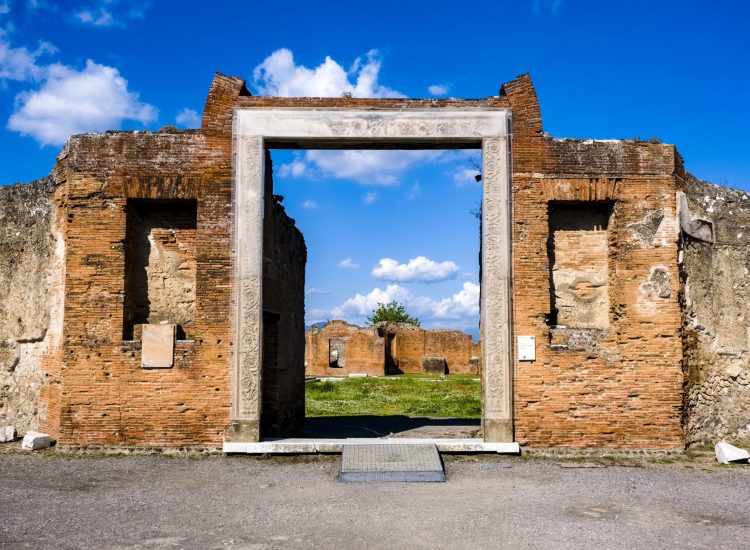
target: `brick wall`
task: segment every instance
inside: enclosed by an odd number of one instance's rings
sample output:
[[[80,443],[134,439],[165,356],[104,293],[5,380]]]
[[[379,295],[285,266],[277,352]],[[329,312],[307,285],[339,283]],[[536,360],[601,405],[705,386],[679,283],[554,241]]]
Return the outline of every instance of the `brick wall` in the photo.
[[[40,390],[45,414],[40,426],[67,444],[174,445],[219,445],[231,419],[230,386],[232,120],[233,109],[262,107],[381,108],[511,108],[513,116],[512,196],[513,213],[514,335],[536,335],[537,359],[533,362],[514,362],[515,431],[518,442],[534,446],[679,447],[682,443],[682,345],[675,192],[683,187],[681,160],[673,146],[623,141],[557,140],[543,134],[540,109],[531,81],[526,74],[503,86],[498,95],[478,100],[431,100],[251,97],[240,79],[217,75],[209,91],[201,131],[127,132],[74,136],[63,151],[56,169],[56,226],[64,236],[65,264],[55,271],[64,275],[65,322],[60,346],[52,346],[43,360],[46,381]],[[196,204],[194,340],[177,343],[174,369],[154,371],[140,369],[140,342],[124,341],[127,199],[195,200]],[[611,210],[606,235],[607,325],[562,328],[551,322],[549,231],[550,203],[605,203]],[[357,360],[357,347],[371,357],[379,344],[361,330],[338,326],[339,336],[350,338],[347,350],[347,370],[382,372],[383,365]],[[264,284],[282,305],[289,288],[289,298],[299,302],[299,278],[288,288],[273,275],[274,269],[301,254],[300,239],[286,252],[279,252],[264,272]],[[285,329],[280,324],[268,332],[268,361],[278,354]],[[291,413],[284,425],[292,426],[299,410],[282,403],[282,392],[276,392],[276,406]],[[278,378],[282,386],[299,375]],[[307,365],[321,363],[317,354]],[[301,322],[295,316],[287,330]]]
[[[198,132],[116,133],[72,137],[64,152],[59,169],[66,174],[65,236],[66,240],[65,321],[61,360],[65,368],[50,366],[49,372],[60,392],[55,402],[56,412],[43,421],[42,428],[58,437],[60,444],[110,444],[152,446],[191,445],[219,445],[230,419],[229,382],[229,361],[231,193],[230,145],[211,144]],[[127,238],[126,224],[128,199],[194,200],[197,206],[197,228],[190,240],[195,263],[195,312],[191,340],[176,343],[174,367],[166,370],[141,369],[140,342],[123,340]]]
[[[377,329],[370,327],[363,328],[338,320],[334,320],[321,327],[312,327],[305,334],[306,373],[310,375],[345,376],[354,373],[375,376],[382,376],[384,372],[385,351],[384,340],[378,333]],[[335,367],[330,367],[330,349],[329,342],[331,338],[344,340],[346,349],[345,366]]]
[[[678,256],[678,227],[675,195],[681,184],[681,162],[674,146],[627,141],[555,140],[543,134],[536,97],[528,79],[524,77],[504,87],[513,111],[513,241],[514,335],[534,335],[537,343],[536,362],[514,361],[515,425],[516,441],[531,446],[673,448],[682,446],[681,409],[682,385]],[[608,328],[601,330],[568,330],[550,325],[550,259],[547,252],[550,201],[612,207],[607,233]]]

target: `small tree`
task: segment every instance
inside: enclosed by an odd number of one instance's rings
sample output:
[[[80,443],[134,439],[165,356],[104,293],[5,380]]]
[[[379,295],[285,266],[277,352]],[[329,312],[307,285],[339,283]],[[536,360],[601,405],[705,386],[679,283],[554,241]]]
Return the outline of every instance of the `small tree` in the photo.
[[[403,304],[401,304],[394,300],[388,303],[378,303],[378,305],[373,311],[373,315],[367,318],[368,324],[371,326],[381,322],[407,323],[416,326],[420,326],[420,322],[418,318],[408,315]]]

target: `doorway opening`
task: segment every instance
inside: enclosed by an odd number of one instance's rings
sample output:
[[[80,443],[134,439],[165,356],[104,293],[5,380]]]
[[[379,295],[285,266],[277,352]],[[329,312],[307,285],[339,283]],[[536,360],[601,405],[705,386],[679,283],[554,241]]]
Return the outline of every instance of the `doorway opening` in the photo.
[[[307,253],[305,282],[304,425],[295,435],[319,438],[390,437],[467,439],[481,436],[481,348],[479,332],[479,288],[481,184],[481,152],[475,149],[333,151],[272,149],[270,153],[274,200],[280,202],[304,237]]]
[[[297,264],[307,256],[303,240],[284,221],[282,200],[273,195],[269,150],[300,150],[435,151],[465,149],[482,149],[481,259],[481,417],[484,442],[513,442],[510,299],[511,293],[510,154],[511,126],[510,111],[502,108],[457,109],[449,104],[427,108],[423,102],[405,102],[398,108],[374,104],[370,109],[334,108],[248,108],[235,110],[233,149],[235,153],[234,178],[233,330],[235,335],[232,386],[232,421],[226,443],[261,441],[261,425],[277,425],[280,434],[286,433],[300,421],[300,406],[304,407],[304,381],[285,365],[304,365],[304,358],[296,358],[298,338],[305,333],[296,329],[304,321],[300,306],[304,303],[304,289],[299,280],[290,282],[287,275],[299,272]],[[289,382],[285,391],[279,394],[285,404],[274,411],[263,398],[263,318],[266,311],[280,313],[278,358],[280,377]],[[377,266],[387,271],[405,260],[389,258]],[[398,368],[404,372],[403,345],[397,341]],[[352,344],[349,340],[346,355],[347,366],[353,365]],[[454,234],[446,221],[439,230],[447,238]],[[354,258],[343,258],[338,266],[352,265]],[[384,372],[385,356],[384,351],[378,367]],[[325,356],[326,365],[330,365],[330,347]],[[341,224],[336,230],[344,234],[348,229]],[[340,106],[333,98],[327,104]],[[392,242],[408,241],[402,237]]]

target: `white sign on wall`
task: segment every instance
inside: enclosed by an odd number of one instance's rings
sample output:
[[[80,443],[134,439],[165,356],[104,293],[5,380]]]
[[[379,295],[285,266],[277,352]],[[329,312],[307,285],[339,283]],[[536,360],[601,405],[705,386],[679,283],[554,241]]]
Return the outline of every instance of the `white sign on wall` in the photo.
[[[517,347],[518,351],[518,359],[521,361],[535,361],[535,336],[518,336],[518,343]]]

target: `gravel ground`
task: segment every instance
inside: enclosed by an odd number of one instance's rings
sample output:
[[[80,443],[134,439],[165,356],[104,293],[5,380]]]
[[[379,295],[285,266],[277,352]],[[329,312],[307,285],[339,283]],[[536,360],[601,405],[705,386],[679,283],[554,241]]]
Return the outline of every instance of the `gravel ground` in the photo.
[[[574,460],[491,457],[445,458],[448,482],[427,484],[355,484],[336,481],[340,457],[295,458],[209,457],[195,459],[152,456],[84,457],[47,454],[0,453],[0,548],[134,548],[145,549],[200,548],[506,548],[750,548],[750,466],[717,467],[680,461],[670,464],[632,460],[613,465],[597,459]]]

